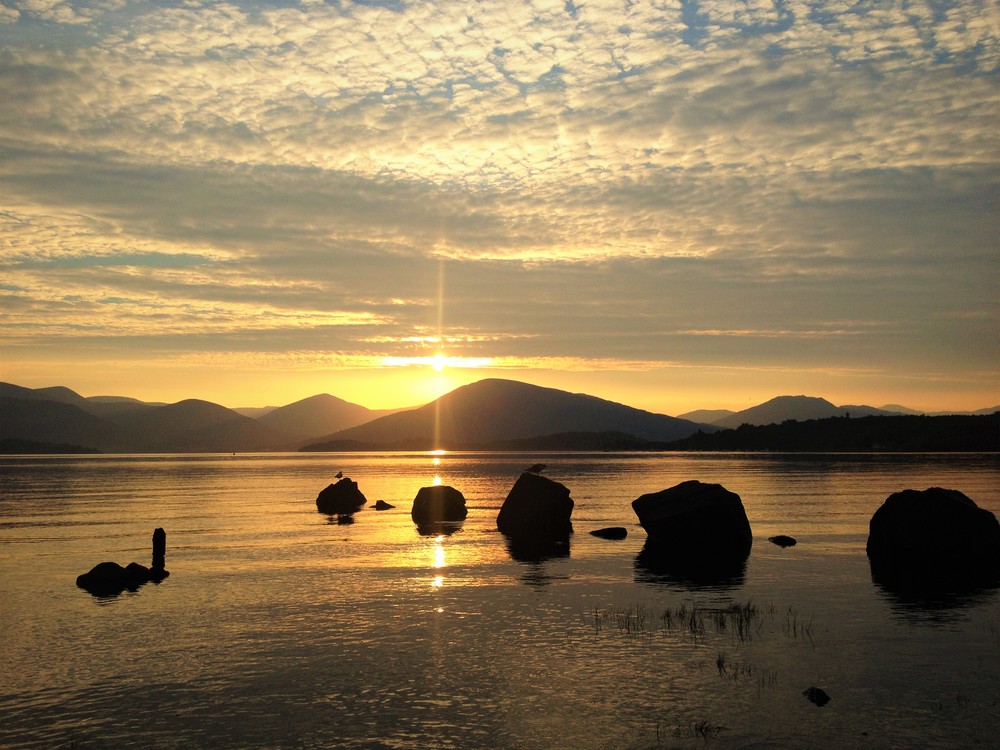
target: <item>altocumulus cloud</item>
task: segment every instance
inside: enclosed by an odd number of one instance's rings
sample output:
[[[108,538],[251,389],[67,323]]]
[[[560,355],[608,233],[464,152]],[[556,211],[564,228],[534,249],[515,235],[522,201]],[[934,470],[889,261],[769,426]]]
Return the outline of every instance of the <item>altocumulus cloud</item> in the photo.
[[[995,3],[619,2],[117,3],[7,0],[0,8],[0,200],[4,306],[21,311],[0,329],[26,347],[26,320],[56,334],[113,309],[114,330],[157,339],[150,311],[170,335],[232,333],[248,315],[265,331],[237,345],[269,352],[285,328],[298,340],[314,324],[333,350],[374,357],[408,354],[436,328],[440,264],[445,264],[453,343],[470,356],[531,357],[636,370],[636,362],[728,366],[733,360],[805,368],[897,367],[940,379],[942,354],[976,378],[993,377],[997,365],[978,342],[996,332],[996,301],[987,279],[996,272],[1000,13]]]

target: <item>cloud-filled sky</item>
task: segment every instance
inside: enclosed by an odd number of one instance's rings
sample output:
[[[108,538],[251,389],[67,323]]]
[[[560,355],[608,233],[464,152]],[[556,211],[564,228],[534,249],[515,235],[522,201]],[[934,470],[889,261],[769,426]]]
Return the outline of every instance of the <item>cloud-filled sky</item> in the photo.
[[[0,379],[31,387],[65,384],[88,396],[112,393],[162,401],[198,396],[231,406],[281,404],[324,391],[374,408],[414,405],[464,382],[496,375],[579,391],[674,415],[698,407],[741,409],[777,395],[804,393],[840,402],[972,409],[1000,404],[1000,2],[640,1],[495,2],[386,0],[210,2],[0,0]]]

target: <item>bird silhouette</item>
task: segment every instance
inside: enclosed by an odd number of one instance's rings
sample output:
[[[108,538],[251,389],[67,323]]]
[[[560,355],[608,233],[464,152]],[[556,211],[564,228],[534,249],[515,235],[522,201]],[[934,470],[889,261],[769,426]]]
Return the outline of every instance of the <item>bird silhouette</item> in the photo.
[[[538,463],[531,466],[526,469],[526,473],[538,474],[542,472],[546,468],[546,464]]]
[[[335,478],[339,478],[338,479],[343,477],[343,473],[342,471],[338,471],[338,472],[335,476]]]

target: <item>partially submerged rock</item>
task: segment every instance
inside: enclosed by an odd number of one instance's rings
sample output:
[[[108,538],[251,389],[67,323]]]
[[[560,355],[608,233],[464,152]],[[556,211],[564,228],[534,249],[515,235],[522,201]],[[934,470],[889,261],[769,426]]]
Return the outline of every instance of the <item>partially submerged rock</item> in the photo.
[[[830,702],[830,697],[823,689],[813,686],[811,686],[803,691],[803,695],[811,702],[820,707],[824,706]]]
[[[393,509],[396,507],[381,499],[376,501],[374,508],[377,511],[381,511]]]
[[[997,585],[1000,581],[1000,524],[994,514],[982,508],[960,491],[933,487],[923,491],[909,489],[890,495],[871,517],[867,549],[874,581],[889,586],[915,590],[930,589],[948,589]]]
[[[165,531],[158,527],[153,533],[153,551],[152,558],[153,566],[149,568],[133,561],[124,567],[115,562],[107,561],[99,563],[89,571],[77,577],[76,584],[95,596],[102,597],[117,596],[126,590],[135,591],[141,586],[149,582],[158,583],[170,575],[164,568],[165,554]]]
[[[627,538],[627,529],[623,527],[609,527],[590,531],[590,534],[597,537],[610,540],[621,540]]]
[[[767,538],[772,543],[783,548],[797,545],[797,540],[791,536],[785,535],[778,535]]]
[[[417,523],[439,521],[460,521],[466,519],[468,512],[464,496],[460,491],[450,486],[441,485],[420,488],[414,500],[411,512],[412,519]]]
[[[367,499],[359,489],[358,484],[349,478],[344,477],[334,484],[329,485],[319,493],[316,502],[319,512],[331,515],[341,515],[354,513],[367,503]]]
[[[740,496],[717,484],[709,484],[691,480],[662,491],[644,495],[633,501],[632,507],[648,536],[647,547],[655,547],[662,555],[686,562],[718,562],[743,560],[749,555],[752,544],[752,533]]]
[[[568,538],[572,531],[571,515],[574,505],[569,489],[560,483],[535,473],[527,472],[521,474],[510,491],[499,511],[497,519],[497,529],[506,536],[524,539],[557,540]]]

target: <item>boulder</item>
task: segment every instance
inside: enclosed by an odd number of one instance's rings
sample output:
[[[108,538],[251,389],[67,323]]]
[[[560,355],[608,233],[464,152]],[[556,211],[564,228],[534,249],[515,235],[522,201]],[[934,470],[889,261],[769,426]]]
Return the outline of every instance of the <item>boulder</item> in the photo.
[[[660,492],[643,495],[632,502],[632,507],[648,536],[646,547],[654,551],[658,557],[675,560],[685,565],[702,563],[715,565],[744,560],[748,557],[752,544],[752,532],[740,496],[719,485],[690,480]]]
[[[783,548],[797,545],[797,540],[791,536],[785,535],[778,535],[767,538],[771,543]]]
[[[133,561],[124,567],[115,562],[102,562],[95,566],[87,573],[78,576],[76,580],[77,586],[84,589],[95,596],[101,597],[116,596],[126,590],[135,591],[144,584],[152,581],[158,583],[169,575],[167,571],[160,569],[151,569]]]
[[[444,522],[459,522],[464,520],[468,514],[465,498],[461,492],[451,486],[441,485],[420,488],[413,502],[411,517],[418,526],[436,524]]]
[[[609,527],[590,531],[590,534],[597,537],[610,540],[621,540],[627,538],[627,529],[623,527]]]
[[[502,505],[497,518],[497,527],[500,532],[511,537],[542,539],[558,539],[568,537],[572,532],[571,516],[574,505],[569,489],[560,483],[535,473],[525,472],[520,475]]]
[[[126,588],[125,577],[125,568],[116,562],[106,561],[96,565],[88,572],[77,577],[76,582],[77,586],[84,589],[95,596],[113,596],[121,593]]]
[[[1000,580],[1000,524],[994,514],[982,508],[960,491],[933,487],[923,491],[909,489],[890,495],[871,517],[867,551],[874,581],[888,585],[917,589],[951,588],[967,586],[994,585]]]
[[[395,506],[386,502],[386,501],[380,499],[375,502],[374,509],[377,511],[381,511],[393,509],[395,508]]]
[[[813,686],[811,686],[803,691],[803,695],[811,702],[817,706],[822,707],[830,702],[830,696],[823,689]]]
[[[367,500],[358,488],[358,484],[346,477],[341,479],[335,484],[330,484],[318,494],[316,501],[319,512],[332,515],[344,515],[354,513],[366,504]]]

